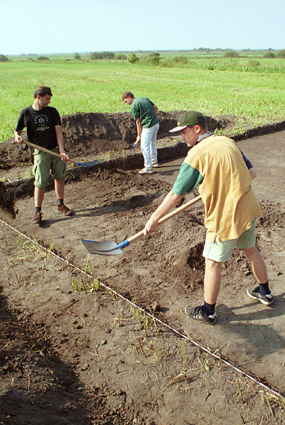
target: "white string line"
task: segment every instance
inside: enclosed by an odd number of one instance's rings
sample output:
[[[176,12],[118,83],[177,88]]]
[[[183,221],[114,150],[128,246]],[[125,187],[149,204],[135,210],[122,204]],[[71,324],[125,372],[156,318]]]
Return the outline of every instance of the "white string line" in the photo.
[[[250,380],[262,387],[266,390],[271,392],[276,396],[282,398],[283,396],[278,392],[274,390],[268,386],[229,362],[201,345],[186,335],[177,330],[153,315],[144,309],[114,290],[104,283],[99,280],[99,284],[107,290],[131,305],[137,309],[141,310],[145,314],[180,337],[188,341],[192,344],[221,362],[232,369],[241,374]],[[64,258],[58,255],[38,242],[7,223],[0,218],[0,222],[8,227],[12,230],[39,247],[47,252],[51,254],[64,263],[88,277],[94,280],[95,277],[91,275],[85,271],[81,269]]]

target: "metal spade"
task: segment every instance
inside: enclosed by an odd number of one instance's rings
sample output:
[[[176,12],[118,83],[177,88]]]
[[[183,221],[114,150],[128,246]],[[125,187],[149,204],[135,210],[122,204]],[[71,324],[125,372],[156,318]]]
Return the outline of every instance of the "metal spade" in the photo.
[[[144,235],[144,230],[143,230],[132,236],[127,240],[124,241],[119,244],[113,241],[96,241],[84,239],[81,240],[83,244],[89,253],[93,254],[109,256],[112,255],[117,255],[122,254],[123,248],[127,246],[132,242],[140,237]],[[182,211],[196,203],[202,199],[200,195],[182,205],[160,219],[158,223],[160,224],[178,214]]]

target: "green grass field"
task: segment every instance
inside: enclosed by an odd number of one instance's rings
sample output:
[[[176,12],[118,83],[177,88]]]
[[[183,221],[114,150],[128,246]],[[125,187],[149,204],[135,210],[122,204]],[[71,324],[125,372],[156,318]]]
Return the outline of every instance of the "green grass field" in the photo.
[[[122,112],[130,110],[121,100],[121,93],[126,90],[132,91],[136,97],[146,96],[156,103],[161,111],[194,109],[214,117],[221,115],[234,115],[240,117],[239,124],[242,130],[244,118],[253,126],[284,120],[285,79],[284,70],[285,59],[243,58],[230,59],[210,57],[188,59],[188,63],[175,66],[165,61],[158,66],[131,64],[127,61],[97,61],[53,59],[47,62],[22,60],[16,60],[0,63],[0,140],[4,141],[11,137],[21,109],[31,104],[35,87],[42,84],[50,86],[54,94],[51,105],[57,108],[62,116],[79,112]]]

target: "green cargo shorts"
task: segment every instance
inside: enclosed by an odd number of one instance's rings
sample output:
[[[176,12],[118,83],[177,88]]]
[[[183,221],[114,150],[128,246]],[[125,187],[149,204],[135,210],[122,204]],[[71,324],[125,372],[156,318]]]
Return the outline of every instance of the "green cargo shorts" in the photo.
[[[215,241],[211,242],[206,240],[204,247],[203,256],[208,259],[218,262],[226,262],[229,258],[234,248],[242,249],[251,248],[255,246],[255,233],[256,219],[254,219],[252,223],[252,227],[248,230],[243,233],[239,238],[227,241],[221,241],[216,237]]]
[[[52,179],[58,180],[64,178],[66,175],[66,163],[59,158],[53,156],[47,153],[35,149],[34,154],[34,159],[33,174],[35,177],[34,185],[39,188],[44,188],[48,185],[49,179],[49,174],[51,170]],[[56,148],[51,151],[58,153],[58,148]]]

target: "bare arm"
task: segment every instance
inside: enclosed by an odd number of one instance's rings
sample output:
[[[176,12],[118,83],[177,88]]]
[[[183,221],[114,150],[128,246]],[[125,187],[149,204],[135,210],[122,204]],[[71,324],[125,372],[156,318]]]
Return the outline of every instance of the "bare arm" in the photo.
[[[250,173],[251,177],[252,180],[256,178],[257,176],[256,169],[255,171],[254,167],[250,167],[252,168],[248,169],[249,173]]]
[[[137,134],[136,143],[138,143],[141,139],[142,127],[140,118],[137,118],[136,120]]]
[[[177,195],[171,191],[166,195],[166,196],[163,201],[160,205],[151,216],[149,220],[147,222],[144,229],[144,234],[147,235],[151,233],[155,230],[158,225],[158,220],[166,215],[171,209],[175,207],[177,203],[181,200],[182,196],[178,195]]]
[[[158,113],[158,107],[155,105],[153,105],[154,111],[157,116]]]
[[[55,128],[56,136],[59,149],[59,152],[62,160],[65,162],[69,161],[69,158],[67,154],[64,149],[64,138],[62,130],[60,126],[61,125],[56,125]]]
[[[21,130],[16,131],[15,129],[14,134],[14,140],[16,144],[20,144],[23,143],[23,139],[21,135],[22,134],[22,130]]]

